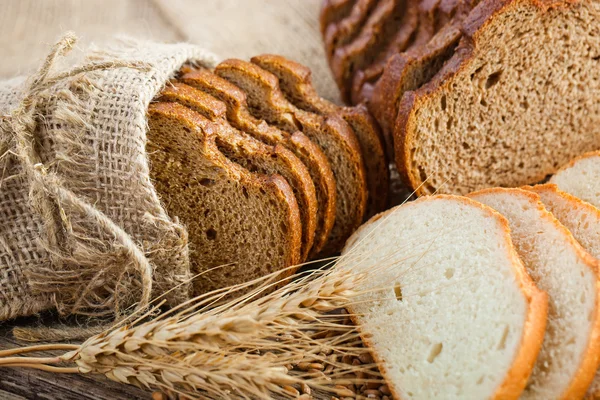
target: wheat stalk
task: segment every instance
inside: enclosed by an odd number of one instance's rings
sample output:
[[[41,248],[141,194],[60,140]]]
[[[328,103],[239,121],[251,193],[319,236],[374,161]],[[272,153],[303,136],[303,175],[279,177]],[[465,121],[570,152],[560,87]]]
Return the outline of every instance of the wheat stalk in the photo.
[[[122,326],[92,337],[79,346],[64,348],[71,350],[55,358],[37,358],[13,356],[29,351],[40,350],[39,345],[0,354],[0,366],[25,366],[63,372],[86,374],[102,374],[112,380],[145,388],[195,398],[271,398],[274,393],[284,398],[296,398],[300,391],[310,394],[311,388],[342,396],[350,394],[347,386],[381,382],[373,363],[354,363],[364,352],[357,329],[340,310],[357,296],[354,289],[365,276],[334,267],[330,270],[318,270],[299,277],[296,281],[274,290],[281,272],[238,286],[209,293],[149,321]],[[254,287],[251,291],[237,299],[218,303],[232,293]]]

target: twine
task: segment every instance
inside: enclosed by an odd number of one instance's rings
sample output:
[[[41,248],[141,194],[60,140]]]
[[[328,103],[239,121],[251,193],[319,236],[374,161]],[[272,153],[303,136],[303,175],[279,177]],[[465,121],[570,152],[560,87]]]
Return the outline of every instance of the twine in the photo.
[[[0,144],[1,160],[9,154],[14,155],[22,168],[24,176],[29,186],[29,200],[32,207],[41,217],[44,228],[45,244],[50,252],[52,261],[51,270],[59,276],[65,265],[77,266],[88,265],[92,259],[97,273],[87,282],[71,278],[77,284],[71,289],[80,297],[72,304],[65,304],[55,301],[59,313],[64,315],[80,313],[87,315],[106,315],[106,310],[98,311],[88,306],[100,302],[99,309],[109,303],[93,293],[94,288],[102,287],[107,276],[109,265],[103,265],[102,252],[86,252],[85,245],[80,246],[76,254],[68,247],[68,243],[81,243],[88,238],[76,237],[69,228],[70,215],[78,213],[91,221],[95,230],[107,233],[114,239],[113,248],[119,247],[131,263],[140,280],[141,291],[137,300],[135,311],[146,308],[150,301],[153,281],[153,268],[143,251],[136,244],[130,235],[103,213],[66,188],[58,175],[47,168],[44,164],[36,146],[36,135],[39,131],[37,121],[44,116],[39,112],[44,103],[44,93],[54,85],[84,73],[117,68],[126,68],[149,69],[148,64],[122,61],[94,62],[51,76],[52,69],[59,59],[65,56],[72,50],[78,38],[72,33],[67,33],[55,44],[39,70],[29,78],[23,91],[23,97],[18,106],[11,114],[0,118],[0,133],[3,140]],[[120,313],[117,287],[112,294],[114,308],[109,312],[117,318]],[[33,275],[37,271],[28,271]]]

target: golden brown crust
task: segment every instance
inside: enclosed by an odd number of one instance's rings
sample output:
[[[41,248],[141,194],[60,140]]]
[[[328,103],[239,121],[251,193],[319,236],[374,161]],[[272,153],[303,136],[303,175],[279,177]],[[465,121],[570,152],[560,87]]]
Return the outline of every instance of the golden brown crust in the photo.
[[[562,394],[560,398],[564,400],[582,398],[585,394],[594,377],[600,362],[600,266],[597,260],[581,247],[581,245],[576,241],[571,232],[554,217],[544,206],[540,198],[533,187],[525,187],[521,189],[499,188],[484,189],[470,194],[468,197],[476,199],[478,195],[501,193],[519,193],[519,195],[528,197],[532,202],[536,203],[538,211],[548,221],[552,223],[555,227],[564,237],[577,254],[577,256],[586,265],[596,278],[595,305],[592,327],[588,336],[588,344],[578,370],[567,389]],[[496,396],[497,399],[503,399],[507,393],[513,393],[514,389],[502,386]]]
[[[548,306],[548,295],[538,288],[527,273],[521,260],[512,246],[509,224],[505,217],[489,207],[466,197],[450,195],[435,195],[418,199],[412,203],[428,201],[436,199],[451,199],[482,209],[492,217],[497,219],[504,233],[505,241],[510,244],[511,251],[509,255],[512,261],[516,279],[523,294],[529,305],[520,346],[511,367],[507,372],[505,379],[494,395],[493,399],[500,400],[518,399],[525,387],[528,379],[532,371],[542,344],[546,326]],[[389,374],[385,363],[377,353],[370,339],[369,333],[362,328],[359,319],[350,306],[348,310],[353,322],[358,328],[365,346],[371,349],[371,353],[383,376],[389,381]],[[347,241],[350,246],[354,237],[356,237],[372,223],[392,213],[395,207],[373,217],[366,223]],[[401,394],[394,385],[388,385],[395,399],[402,399]],[[343,250],[344,253],[348,247]]]
[[[293,61],[277,55],[264,54],[250,59],[253,63],[277,76],[282,90],[288,99],[298,108],[324,116],[331,115],[341,116],[352,128],[360,144],[361,150],[365,164],[369,196],[367,206],[366,219],[377,213],[386,209],[388,204],[390,179],[387,158],[384,151],[381,133],[376,122],[367,111],[364,105],[353,107],[340,107],[320,97],[312,84],[310,69]]]
[[[318,204],[316,232],[311,252],[311,257],[317,255],[325,245],[335,222],[335,212],[337,203],[335,179],[328,160],[319,146],[314,143],[305,135],[299,131],[288,133],[268,124],[264,121],[256,118],[251,114],[247,106],[246,95],[241,89],[222,78],[207,70],[188,68],[180,78],[184,82],[217,98],[227,105],[227,114],[228,120],[231,125],[264,142],[273,145],[281,145],[293,152],[306,166],[315,186]]]
[[[337,201],[336,220],[328,243],[325,247],[323,255],[338,251],[345,240],[360,224],[365,213],[367,194],[365,172],[360,146],[352,130],[344,120],[334,115],[325,117],[299,109],[289,102],[281,91],[277,77],[253,64],[239,60],[227,60],[216,66],[215,73],[242,88],[248,94],[248,103],[252,112],[283,129],[294,132],[299,128],[324,151],[329,161],[337,183]]]
[[[285,254],[280,266],[282,269],[299,264],[300,259],[301,239],[301,230],[299,210],[290,185],[281,176],[275,175],[268,176],[252,173],[235,163],[227,159],[218,149],[215,142],[217,133],[214,129],[214,125],[209,123],[203,116],[177,103],[166,103],[161,102],[150,104],[148,108],[148,118],[161,117],[166,117],[184,126],[191,134],[200,135],[199,139],[205,151],[203,157],[215,166],[215,170],[225,171],[229,178],[237,182],[244,187],[251,187],[263,192],[267,201],[272,201],[284,210],[285,219],[280,222],[286,226],[286,239]],[[206,274],[204,279],[195,281],[194,285],[196,294],[204,293],[207,285],[209,290],[216,288],[210,286],[210,280]],[[291,268],[285,274],[293,273],[295,269]],[[235,284],[243,282],[231,282]]]
[[[316,224],[317,202],[315,188],[308,171],[304,164],[288,150],[280,145],[270,146],[230,126],[225,118],[226,112],[225,104],[210,95],[179,82],[175,82],[162,90],[157,101],[177,102],[198,112],[208,119],[214,124],[218,139],[229,158],[237,162],[249,170],[265,174],[280,174],[291,186],[299,206],[302,225],[302,251],[301,262],[306,260],[311,249],[315,234]]]

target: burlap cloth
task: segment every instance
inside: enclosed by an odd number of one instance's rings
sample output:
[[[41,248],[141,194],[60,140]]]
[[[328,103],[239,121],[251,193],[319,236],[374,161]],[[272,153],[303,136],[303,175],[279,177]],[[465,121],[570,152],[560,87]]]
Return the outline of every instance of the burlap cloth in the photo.
[[[56,308],[63,314],[110,315],[135,303],[143,303],[170,290],[165,298],[174,305],[188,298],[190,273],[186,230],[165,212],[150,180],[146,144],[146,111],[151,100],[182,65],[191,62],[211,67],[215,60],[213,54],[194,45],[180,44],[169,45],[137,40],[119,40],[109,48],[81,50],[78,64],[65,63],[63,57],[74,44],[74,36],[66,36],[55,48],[39,71],[27,79],[17,78],[0,83],[0,204],[0,320]]]

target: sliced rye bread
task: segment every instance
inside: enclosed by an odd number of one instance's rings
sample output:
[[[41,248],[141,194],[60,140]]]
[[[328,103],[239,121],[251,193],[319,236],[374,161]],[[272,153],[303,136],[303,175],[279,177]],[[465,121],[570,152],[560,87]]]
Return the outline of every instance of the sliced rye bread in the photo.
[[[437,191],[463,193],[489,186],[518,186],[539,181],[578,154],[595,149],[600,145],[600,103],[589,100],[600,96],[600,80],[596,75],[600,53],[600,3],[593,1],[568,2],[564,1],[549,2],[508,0],[504,1],[484,0],[468,16],[463,27],[464,36],[454,55],[430,82],[414,92],[405,93],[400,105],[394,134],[397,166],[405,181],[421,195]],[[542,45],[551,37],[551,45]]]
[[[276,76],[279,80],[280,88],[290,102],[300,109],[324,116],[339,115],[348,123],[353,130],[360,144],[365,165],[368,190],[367,208],[365,220],[387,208],[390,182],[388,163],[384,149],[382,136],[379,127],[363,105],[352,107],[340,107],[319,96],[312,84],[310,69],[302,65],[278,55],[265,54],[251,58],[251,62]]]
[[[231,59],[220,63],[215,69],[215,73],[241,88],[246,93],[250,110],[257,118],[261,118],[289,132],[300,130],[321,148],[329,160],[336,182],[336,191],[337,203],[335,223],[322,255],[328,255],[339,251],[348,237],[362,223],[366,208],[367,192],[365,172],[360,146],[351,128],[342,118],[335,116],[325,117],[299,109],[287,101],[280,89],[277,77],[272,74],[249,62]]]
[[[299,210],[291,188],[282,176],[255,174],[227,159],[218,149],[216,143],[216,133],[211,129],[203,129],[205,118],[182,105],[175,103],[152,103],[148,109],[147,151],[150,161],[150,175],[162,201],[171,216],[180,220],[187,228],[189,234],[192,271],[200,275],[192,284],[197,295],[216,289],[248,281],[288,267],[283,274],[292,275],[293,267],[300,261],[301,231]]]
[[[321,34],[324,35],[327,28],[330,24],[337,22],[346,17],[350,14],[356,1],[357,0],[325,0],[322,4],[319,19]]]
[[[388,384],[395,399],[517,399],[525,387],[543,341],[548,302],[546,294],[537,288],[527,274],[512,244],[507,220],[490,208],[468,199],[454,196],[430,196],[395,208],[376,216],[364,225],[349,239],[337,267],[369,275],[366,281],[355,289],[363,293],[349,309]]]
[[[330,24],[326,27],[321,26],[324,31],[323,35],[326,55],[331,66],[332,58],[337,48],[345,45],[351,41],[359,34],[362,27],[379,0],[356,0],[349,13],[340,20]],[[323,16],[323,11],[321,15]]]
[[[600,209],[600,151],[594,151],[583,155],[576,158],[560,169],[555,175],[551,177],[550,182],[556,184],[559,189],[583,200]],[[596,147],[600,147],[599,143]]]
[[[330,65],[344,101],[351,102],[350,90],[355,72],[363,69],[376,59],[380,51],[386,47],[399,28],[399,23],[407,12],[407,4],[410,4],[405,0],[380,0],[367,19],[356,37],[345,45],[336,47],[330,61]]]
[[[565,226],[546,210],[538,195],[528,190],[494,188],[472,193],[468,197],[487,205],[499,212],[508,220],[514,245],[532,279],[540,289],[548,293],[549,299],[548,320],[544,341],[531,377],[520,399],[573,399],[582,398],[593,379],[600,361],[600,282],[598,261],[585,251]]]
[[[196,69],[184,67],[179,80],[220,100],[227,105],[227,119],[232,126],[270,145],[276,145],[281,144],[294,153],[306,166],[315,186],[318,205],[317,216],[317,227],[311,253],[311,258],[317,256],[327,242],[335,221],[336,199],[336,188],[335,179],[328,160],[322,150],[305,135],[299,131],[288,133],[268,124],[263,120],[255,118],[248,109],[245,93],[235,85],[205,69]]]
[[[418,89],[432,78],[443,66],[446,61],[453,55],[462,35],[460,29],[464,13],[455,17],[454,23],[448,24],[441,30],[424,46],[414,47],[409,51],[393,55],[389,59],[381,76],[373,87],[368,104],[369,109],[381,126],[386,143],[386,147],[393,155],[394,149],[394,141],[393,136],[399,104],[404,94],[409,91]],[[368,81],[362,86],[368,85]]]
[[[207,125],[212,124],[217,134],[216,143],[220,151],[229,159],[241,165],[249,171],[268,175],[277,174],[285,178],[292,188],[298,204],[302,225],[302,239],[301,262],[307,260],[314,239],[316,226],[317,202],[315,188],[305,165],[290,151],[281,145],[268,145],[232,127],[226,120],[226,105],[210,95],[185,84],[177,82],[172,82],[163,89],[156,100],[160,102],[177,102],[205,116]]]

